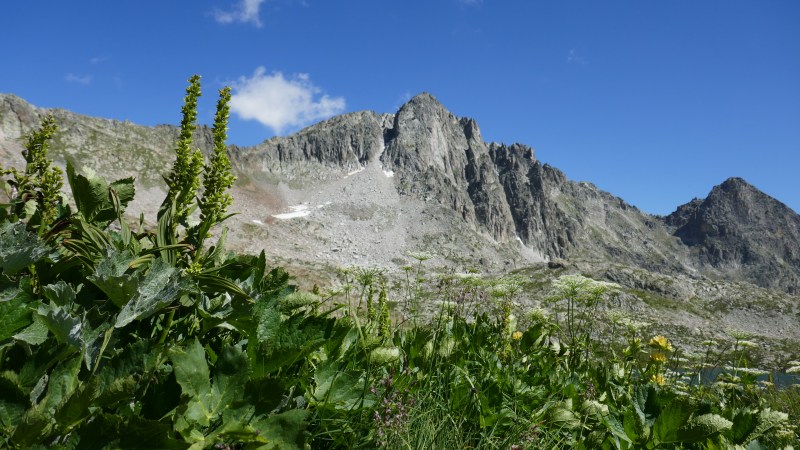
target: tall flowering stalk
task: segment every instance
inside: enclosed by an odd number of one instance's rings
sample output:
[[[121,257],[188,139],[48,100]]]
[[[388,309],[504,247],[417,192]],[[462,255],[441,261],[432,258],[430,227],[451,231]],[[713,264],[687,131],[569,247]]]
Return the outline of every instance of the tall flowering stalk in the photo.
[[[199,176],[203,166],[204,158],[199,149],[193,148],[193,134],[196,128],[197,110],[197,101],[201,94],[199,75],[194,75],[189,80],[190,84],[187,88],[183,107],[180,133],[176,147],[176,158],[171,173],[165,178],[169,189],[165,202],[165,206],[169,207],[171,203],[175,202],[175,217],[177,222],[185,224],[188,216],[192,211],[192,204],[200,184]]]
[[[219,90],[219,96],[213,130],[214,152],[208,164],[204,166],[203,195],[199,202],[201,213],[201,218],[203,222],[217,223],[223,220],[228,208],[233,202],[232,196],[226,191],[232,186],[236,179],[232,172],[231,163],[227,154],[227,126],[230,108],[229,103],[231,98],[230,87]]]
[[[201,220],[197,226],[190,234],[196,248],[200,248],[210,229],[214,225],[221,222],[227,218],[227,208],[233,203],[233,198],[227,191],[232,186],[236,179],[232,172],[231,162],[227,154],[227,126],[230,113],[229,103],[231,96],[230,87],[225,87],[219,91],[219,99],[217,105],[213,132],[214,150],[208,163],[204,165],[203,192],[202,196],[198,201]]]
[[[36,210],[39,215],[38,225],[40,234],[44,232],[49,224],[55,219],[58,213],[58,209],[62,202],[60,191],[63,185],[63,174],[59,168],[52,165],[53,161],[47,158],[50,142],[58,129],[53,116],[49,115],[42,120],[40,130],[31,132],[26,138],[25,148],[23,155],[26,161],[25,171],[21,172],[14,168],[4,170],[0,167],[0,175],[13,175],[13,180],[6,181],[10,188],[10,198],[15,205],[13,214],[29,220],[34,217],[24,217],[28,215],[33,216],[24,205],[31,201],[36,202]],[[36,225],[30,222],[29,225]]]

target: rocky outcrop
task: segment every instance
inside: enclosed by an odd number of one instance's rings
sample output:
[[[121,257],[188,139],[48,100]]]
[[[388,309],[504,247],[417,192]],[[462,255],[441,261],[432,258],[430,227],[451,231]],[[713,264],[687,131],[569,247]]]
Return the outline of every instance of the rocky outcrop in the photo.
[[[77,114],[66,110],[38,108],[13,95],[0,94],[0,162],[21,165],[22,137],[39,126],[44,115],[53,114],[60,131],[54,136],[51,148],[51,157],[62,164],[67,160],[90,166],[99,173],[103,173],[116,178],[134,176],[139,184],[146,186],[160,185],[162,178],[171,168],[174,158],[173,147],[179,132],[178,127],[167,125],[144,127],[130,122],[96,118]],[[194,145],[207,153],[213,148],[213,136],[209,127],[201,126],[195,132]]]
[[[235,192],[270,210],[284,208],[306,200],[284,195],[283,191],[323,193],[322,186],[348,200],[347,209],[359,208],[356,199],[392,198],[393,206],[379,205],[388,223],[370,228],[375,234],[387,229],[414,228],[408,235],[458,247],[447,251],[479,255],[482,246],[498,246],[509,259],[519,259],[621,264],[663,274],[742,281],[794,293],[800,289],[800,217],[789,208],[740,179],[733,178],[714,188],[706,199],[694,199],[666,218],[649,215],[589,183],[570,181],[561,171],[537,160],[532,148],[524,145],[486,144],[475,120],[455,116],[428,93],[415,96],[393,115],[364,111],[334,117],[289,136],[272,138],[257,146],[229,149],[240,183]],[[20,164],[21,136],[38,125],[44,114],[53,113],[60,127],[51,154],[59,164],[71,158],[112,178],[136,175],[137,183],[162,188],[161,178],[171,167],[177,128],[172,126],[142,127],[126,122],[86,117],[66,111],[35,108],[16,96],[0,95],[0,164]],[[210,129],[201,126],[194,142],[207,152],[211,147]],[[261,224],[273,211],[250,219],[250,224]],[[358,184],[349,177],[368,167]],[[314,206],[338,199],[320,197]],[[394,216],[401,222],[388,224]]]
[[[413,98],[399,109],[394,118],[393,127],[386,132],[386,150],[381,159],[385,167],[397,173],[399,179],[398,188],[401,194],[416,196],[425,200],[435,200],[453,209],[470,225],[498,240],[506,240],[514,236],[513,220],[486,144],[482,140],[479,128],[473,119],[458,118],[448,111],[431,94],[423,93]]]
[[[278,175],[286,179],[324,178],[330,175],[330,169],[355,170],[365,165],[379,156],[383,150],[386,123],[391,121],[390,115],[381,115],[368,111],[363,111],[341,115],[319,123],[287,137],[275,137],[253,147],[235,148],[231,151],[232,161],[237,170],[257,177],[264,174]]]
[[[730,279],[748,279],[762,286],[799,293],[800,284],[800,216],[784,204],[765,194],[740,178],[730,178],[720,185],[714,187],[704,200],[697,199],[680,207],[665,219],[665,223],[674,228],[674,234],[688,247],[701,266],[712,268],[720,275]]]

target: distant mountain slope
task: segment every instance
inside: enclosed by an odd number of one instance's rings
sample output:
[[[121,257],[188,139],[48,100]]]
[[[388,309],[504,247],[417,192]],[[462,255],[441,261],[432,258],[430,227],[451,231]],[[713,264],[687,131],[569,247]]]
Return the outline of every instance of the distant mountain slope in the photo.
[[[486,267],[498,269],[527,261],[567,260],[621,264],[667,274],[751,282],[764,287],[797,293],[800,285],[800,218],[794,211],[739,179],[731,179],[713,189],[707,199],[691,201],[666,218],[649,215],[589,183],[569,181],[561,171],[537,160],[530,146],[485,143],[475,120],[454,116],[430,94],[424,93],[411,99],[392,115],[363,111],[334,117],[286,137],[276,137],[254,147],[231,147],[230,153],[241,182],[233,192],[242,213],[230,222],[240,230],[239,244],[255,248],[268,247],[281,256],[307,260],[321,260],[343,264],[359,261],[387,265],[392,258],[374,250],[376,244],[395,256],[411,249],[430,248],[452,256],[459,253],[481,260]],[[177,128],[169,126],[145,127],[123,122],[88,117],[61,110],[41,110],[12,95],[0,95],[0,164],[20,164],[21,136],[37,125],[43,114],[53,112],[61,129],[52,154],[60,162],[72,158],[112,178],[135,175],[140,187],[152,189],[154,198],[141,200],[141,208],[152,208],[161,186],[161,176],[169,170]],[[201,126],[195,143],[206,151],[210,146],[210,130]]]
[[[791,293],[798,293],[800,285],[798,270],[800,266],[800,216],[782,203],[760,191],[740,178],[731,178],[714,188],[704,200],[697,199],[680,207],[665,219],[666,223],[675,228],[674,235],[681,239],[701,265],[714,268],[728,278],[748,279],[758,285],[781,289]]]
[[[68,158],[111,177],[135,176],[140,184],[149,187],[160,184],[171,167],[174,156],[171,151],[179,132],[178,127],[167,125],[146,128],[129,122],[97,118],[81,115],[62,109],[37,108],[14,95],[0,94],[0,162],[12,161],[19,165],[23,161],[21,157],[22,142],[18,139],[39,125],[44,115],[53,113],[60,130],[54,137],[52,157],[63,164]],[[207,153],[212,147],[212,134],[208,127],[198,127],[194,143]]]

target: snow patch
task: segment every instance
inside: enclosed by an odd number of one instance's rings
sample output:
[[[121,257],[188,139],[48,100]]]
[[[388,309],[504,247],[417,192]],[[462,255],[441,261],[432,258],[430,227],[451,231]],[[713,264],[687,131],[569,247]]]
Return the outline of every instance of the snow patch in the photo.
[[[278,219],[284,220],[302,217],[308,216],[311,212],[307,204],[303,204],[299,205],[288,206],[291,212],[272,215]]]
[[[367,168],[365,167],[361,167],[357,169],[348,173],[344,178],[354,175],[365,170]]]
[[[390,170],[383,170],[384,175],[388,178],[390,178],[394,177],[394,171]]]
[[[271,215],[278,219],[284,220],[302,217],[305,217],[311,214],[312,210],[307,202],[299,205],[288,206],[291,212]],[[320,209],[333,203],[330,200],[322,204],[316,205],[314,209]],[[261,223],[260,221],[254,220],[253,222]]]

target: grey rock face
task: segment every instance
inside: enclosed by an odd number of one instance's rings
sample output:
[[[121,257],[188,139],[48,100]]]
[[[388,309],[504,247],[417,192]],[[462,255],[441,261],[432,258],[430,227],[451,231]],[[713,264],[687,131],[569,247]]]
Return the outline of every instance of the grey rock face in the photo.
[[[96,118],[80,115],[61,109],[36,108],[16,96],[0,94],[0,161],[18,165],[24,163],[21,157],[22,137],[39,126],[44,115],[51,114],[55,117],[59,130],[52,143],[51,157],[61,164],[68,160],[90,166],[96,171],[114,179],[130,176],[134,176],[141,185],[151,186],[160,184],[163,176],[170,170],[174,157],[172,150],[179,132],[178,127],[166,125],[143,127],[129,122]],[[207,153],[213,148],[213,136],[209,127],[201,126],[195,132],[194,145]]]
[[[231,151],[233,165],[239,172],[249,174],[257,177],[261,174],[273,174],[289,179],[324,177],[328,175],[331,168],[353,170],[363,166],[381,154],[384,144],[384,123],[391,119],[368,111],[340,115],[302,130],[295,134],[285,137],[275,137],[253,147],[235,148]]]
[[[789,208],[740,179],[731,179],[713,189],[707,199],[694,199],[666,218],[651,216],[588,183],[570,181],[561,171],[537,160],[532,148],[522,145],[486,144],[474,119],[456,117],[429,94],[419,94],[391,115],[366,111],[340,115],[285,137],[276,137],[254,147],[230,147],[233,165],[242,182],[233,193],[265,210],[246,225],[262,227],[279,209],[298,204],[299,195],[283,195],[283,191],[320,193],[336,188],[342,198],[392,198],[392,206],[384,205],[386,217],[397,216],[399,222],[383,227],[394,231],[420,225],[413,233],[448,237],[430,242],[449,242],[468,255],[483,246],[496,245],[520,258],[621,264],[663,274],[745,281],[795,294],[800,290],[800,217]],[[21,136],[37,126],[44,114],[53,112],[61,129],[53,144],[52,155],[59,164],[71,158],[113,179],[133,175],[140,185],[160,186],[161,177],[172,166],[176,126],[141,127],[130,123],[81,116],[68,111],[39,109],[12,95],[0,95],[0,164],[20,164]],[[207,152],[211,147],[210,129],[201,126],[194,142]],[[318,197],[312,203],[324,221],[327,201],[336,199]],[[349,176],[364,168],[366,178],[355,184]],[[424,222],[436,222],[438,228],[425,228]],[[418,217],[407,211],[425,211]]]
[[[413,195],[425,200],[434,200],[453,209],[468,223],[476,229],[487,233],[495,239],[504,240],[514,236],[513,220],[486,145],[482,140],[478,126],[473,119],[458,118],[448,111],[430,94],[425,93],[417,96],[401,107],[395,116],[393,126],[387,133],[386,151],[381,159],[386,167],[398,173],[400,194]]]
[[[798,294],[800,285],[800,216],[785,205],[760,191],[740,178],[730,178],[720,185],[714,187],[706,199],[693,201],[680,207],[664,221],[674,228],[674,234],[690,249],[701,265],[710,267],[726,278],[751,280],[759,285]]]

